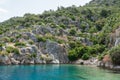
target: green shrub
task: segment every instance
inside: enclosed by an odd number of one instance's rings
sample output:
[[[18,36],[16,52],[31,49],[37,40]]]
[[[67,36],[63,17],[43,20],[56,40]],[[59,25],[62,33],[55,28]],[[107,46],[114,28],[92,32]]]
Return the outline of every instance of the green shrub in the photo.
[[[70,61],[74,61],[78,59],[78,53],[77,55],[75,50],[71,50],[67,53],[69,54],[68,57]]]
[[[113,48],[109,51],[111,59],[114,65],[120,65],[120,46],[118,46]]]
[[[84,60],[88,60],[90,58],[90,54],[85,53],[84,55],[83,53],[82,59]]]
[[[59,40],[56,41],[60,44],[64,43],[64,40],[57,39]]]
[[[89,48],[86,46],[83,46],[79,47],[75,49],[80,59],[83,55],[83,54],[87,53],[85,54],[90,54]]]
[[[20,35],[19,33],[16,37],[17,39],[22,37],[21,33]]]
[[[72,61],[76,60],[80,58],[87,59],[89,58],[88,53],[90,56],[90,51],[88,46],[78,46],[80,47],[76,47],[70,50],[68,54],[69,59]]]
[[[16,42],[14,46],[22,47],[27,45],[26,44],[22,42]]]
[[[6,42],[10,42],[10,38],[8,37],[3,37],[2,40]]]
[[[78,41],[70,41],[69,44],[70,48],[73,49],[77,47],[84,46]]]
[[[101,16],[106,18],[107,17],[111,14],[111,11],[109,10],[102,10],[100,14]]]
[[[13,47],[9,46],[6,48],[6,50],[8,53],[12,53],[13,51]]]
[[[60,27],[64,29],[67,27],[63,24],[60,24]]]
[[[10,42],[13,42],[14,40],[14,38],[10,38]]]
[[[33,44],[35,43],[31,40],[29,40],[28,43],[32,45]]]
[[[104,52],[103,53],[98,55],[98,60],[101,60],[99,61],[103,60],[104,56],[108,54],[109,54],[108,50],[104,50]]]
[[[69,45],[71,49],[75,48],[76,47],[76,43],[73,41],[69,42]]]
[[[37,42],[46,42],[46,38],[40,36],[36,36],[37,40]]]
[[[69,34],[73,36],[76,34],[76,31],[73,27],[71,30],[70,28]]]
[[[10,53],[20,54],[19,49],[17,48],[13,48],[15,47],[8,46],[6,49],[7,52]]]
[[[91,27],[89,30],[90,33],[93,33],[98,32],[97,28],[95,27]]]
[[[14,48],[13,52],[16,54],[20,54],[19,49],[18,48]]]
[[[103,60],[104,56],[103,54],[102,54],[98,56],[98,60],[100,61]]]
[[[33,53],[29,56],[32,58],[36,58],[37,56],[37,54],[35,53]]]

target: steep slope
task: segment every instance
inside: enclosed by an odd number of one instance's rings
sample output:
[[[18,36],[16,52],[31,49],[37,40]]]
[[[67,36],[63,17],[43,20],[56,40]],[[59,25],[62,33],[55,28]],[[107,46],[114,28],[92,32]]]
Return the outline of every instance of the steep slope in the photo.
[[[51,11],[46,11],[42,14],[38,14],[38,15],[28,13],[26,14],[22,17],[14,17],[8,20],[1,23],[0,24],[0,54],[0,62],[4,64],[25,64],[46,63],[67,63],[71,61],[75,61],[81,58],[84,60],[86,60],[96,56],[97,58],[98,56],[101,61],[106,53],[107,55],[112,46],[113,47],[114,47],[116,40],[115,31],[120,25],[120,10],[119,6],[120,2],[119,0],[92,0],[92,1],[84,6],[80,7],[73,6],[65,8],[63,7],[59,7],[56,11],[50,10]]]

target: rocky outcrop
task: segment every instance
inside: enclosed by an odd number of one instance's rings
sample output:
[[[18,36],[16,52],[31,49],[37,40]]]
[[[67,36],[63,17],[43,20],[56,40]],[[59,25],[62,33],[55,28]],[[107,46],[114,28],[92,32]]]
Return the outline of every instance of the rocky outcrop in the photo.
[[[108,62],[98,61],[98,62],[97,66],[100,67],[109,69],[114,70],[120,70],[120,66],[118,65],[114,65],[110,62]]]
[[[97,64],[98,67],[107,68],[107,69],[116,70],[120,70],[120,66],[118,65],[116,65],[112,64],[112,62],[109,55],[105,55],[102,61],[98,61]]]
[[[15,64],[13,65],[22,64],[45,64],[49,63],[54,64],[64,63],[68,63],[68,58],[66,46],[63,44],[58,44],[57,42],[53,42],[53,41],[48,40],[45,42],[38,42],[38,44],[34,45],[26,44],[26,46],[22,47],[18,47],[19,51],[19,54],[14,53],[14,51],[12,54],[12,52],[7,55],[1,55],[0,58],[0,63],[3,64]],[[12,44],[9,44],[6,46],[10,45]],[[30,33],[29,37],[31,35]],[[15,46],[13,45],[12,45],[13,47]],[[3,49],[6,50],[6,49],[7,48]]]
[[[38,35],[39,34],[45,35],[46,33],[50,33],[54,35],[55,33],[56,35],[55,31],[56,30],[48,26],[47,27],[39,26],[34,30],[31,32]]]
[[[0,64],[8,64],[6,65],[11,64],[11,62],[8,56],[2,55],[0,57]]]
[[[119,28],[115,30],[115,44],[114,42],[115,45],[113,46],[116,46],[120,44],[120,26]]]
[[[110,33],[110,42],[109,46],[111,47],[116,46],[120,44],[120,26],[119,28],[114,31],[115,32]]]
[[[9,59],[11,60],[11,64],[15,64],[16,65],[20,64],[20,61],[18,61],[13,58]]]
[[[50,54],[54,55],[54,59],[53,62],[58,62],[59,61],[61,63],[68,63],[68,59],[67,52],[65,46],[66,45],[61,45],[56,43],[56,42],[47,41],[46,46],[46,51],[49,55]]]
[[[96,58],[91,58],[88,60],[84,60],[80,59],[76,61],[70,63],[76,64],[87,65],[97,65],[98,59]]]
[[[36,37],[33,33],[29,32],[25,32],[23,33],[22,34],[23,38],[26,39],[30,39],[34,41],[35,43],[37,41]]]

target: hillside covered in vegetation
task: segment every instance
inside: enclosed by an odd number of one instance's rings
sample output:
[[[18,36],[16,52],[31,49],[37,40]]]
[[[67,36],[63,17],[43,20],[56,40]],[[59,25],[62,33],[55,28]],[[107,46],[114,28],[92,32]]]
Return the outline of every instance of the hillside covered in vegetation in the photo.
[[[120,50],[118,45],[120,41],[120,34],[119,36],[120,30],[119,31],[120,23],[120,0],[92,0],[92,1],[85,5],[86,6],[81,6],[77,7],[73,5],[73,6],[65,8],[64,7],[60,7],[55,11],[51,10],[47,11],[43,11],[45,12],[37,15],[28,13],[26,14],[22,17],[15,17],[11,18],[8,20],[1,23],[0,24],[0,63],[5,64],[21,64],[48,63],[68,63],[72,61],[75,61],[79,59],[87,60],[93,57],[95,57],[101,60],[103,59],[105,55],[110,55],[111,61],[113,63],[116,65],[120,65]]]

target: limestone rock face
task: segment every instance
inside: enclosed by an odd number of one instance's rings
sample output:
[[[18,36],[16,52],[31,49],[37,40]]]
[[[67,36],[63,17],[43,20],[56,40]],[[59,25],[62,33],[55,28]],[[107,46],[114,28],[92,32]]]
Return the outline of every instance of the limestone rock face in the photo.
[[[115,45],[116,46],[120,44],[120,38],[116,38]]]
[[[116,28],[115,34],[116,32],[116,36],[117,38],[120,37],[120,26],[117,30]]]
[[[18,49],[19,53],[17,55],[16,52],[9,52],[8,56],[6,53],[4,56],[0,55],[0,64],[16,64],[14,65],[21,64],[45,64],[49,63],[56,64],[63,63],[67,63],[69,62],[67,48],[65,44],[59,44],[58,42],[52,41],[51,42],[48,38],[45,42],[42,41],[38,42],[36,38],[36,35],[43,35],[43,37],[44,37],[46,33],[51,33],[52,35],[56,34],[61,33],[65,34],[64,31],[61,30],[60,32],[59,30],[57,31],[56,29],[49,27],[44,27],[38,26],[40,27],[36,27],[36,29],[35,29],[31,32],[21,32],[17,33],[15,32],[9,33],[9,35],[15,37],[19,35],[19,39],[18,37],[14,42],[14,39],[11,43],[7,42],[6,42],[5,46],[1,47],[0,50],[5,51],[6,51],[6,47],[10,46],[11,47]],[[15,42],[21,42],[21,43],[23,42],[27,45],[23,46],[15,46]],[[22,30],[22,27],[21,28]]]
[[[0,56],[0,64],[7,64],[7,65],[11,64],[11,62],[8,56]]]
[[[19,61],[18,61],[13,58],[11,58],[11,63],[14,64],[19,64],[21,62]]]
[[[84,38],[83,40],[82,38],[82,43],[83,43],[89,46],[94,45],[92,44],[94,43],[90,42],[91,41],[86,38]]]
[[[38,50],[36,46],[34,45],[31,46],[23,48],[20,49],[21,53],[25,54],[28,53],[37,53]]]
[[[14,65],[21,64],[45,64],[50,63],[55,64],[64,63],[68,63],[69,60],[68,59],[67,51],[65,50],[67,50],[65,46],[66,45],[60,44],[56,43],[58,42],[49,41],[49,40],[43,43],[43,42],[38,43],[38,45],[28,45],[24,47],[21,47],[19,48],[20,54],[10,53],[8,57],[7,55],[5,56],[0,56],[0,63],[3,64],[16,64]]]
[[[116,46],[120,44],[120,26],[117,30],[116,28],[115,35],[116,33],[116,37],[115,46]]]
[[[115,30],[115,32],[110,33],[110,47],[116,46],[120,44],[120,26],[119,28]]]
[[[55,30],[52,28],[48,26],[46,27],[38,26],[36,29],[36,30],[31,31],[35,34],[40,34],[45,35],[47,33],[55,34]]]
[[[62,46],[55,42],[47,41],[46,46],[46,51],[49,55],[50,54],[54,55],[55,61],[57,60],[59,60],[60,63],[67,63],[68,61],[67,52],[65,48],[65,46]],[[57,61],[57,62],[58,62],[59,61]]]
[[[110,33],[110,45],[109,46],[111,47],[115,45],[116,39],[116,34],[114,33]]]
[[[27,37],[35,42],[37,41],[37,40],[34,34],[29,32],[26,32],[22,33],[22,35],[27,36]]]

